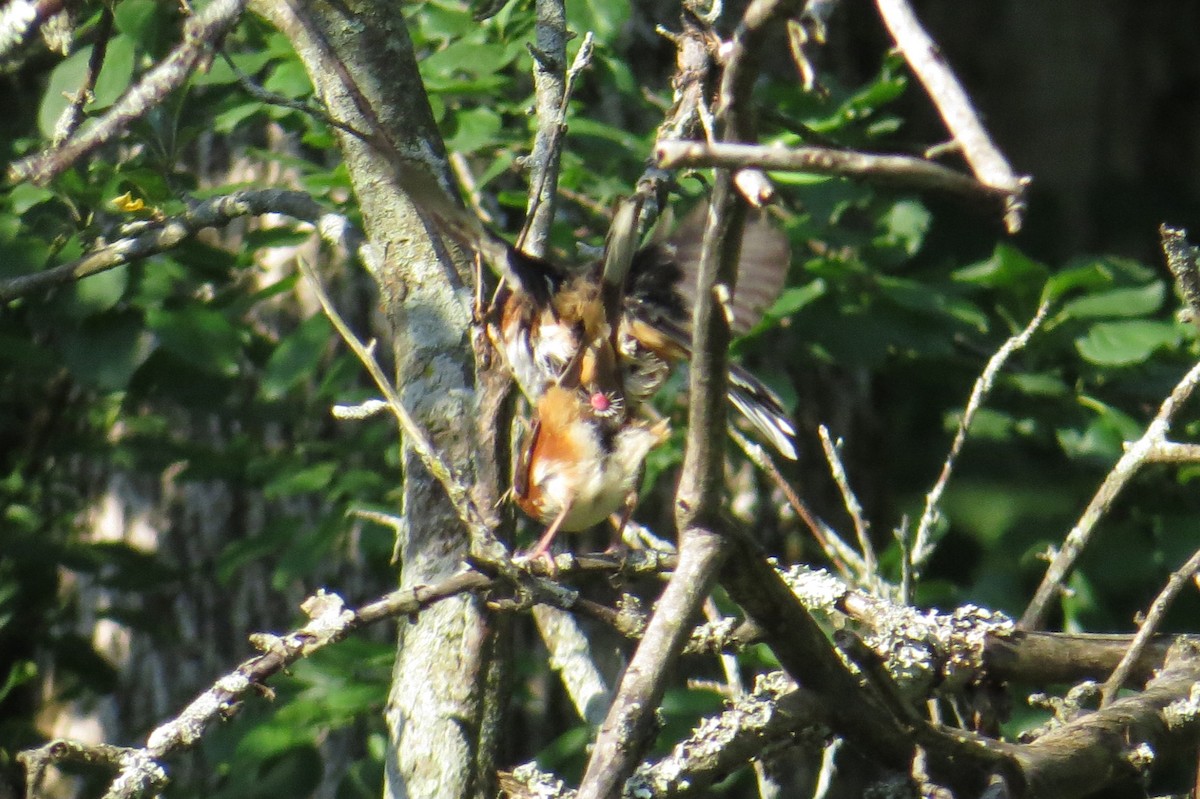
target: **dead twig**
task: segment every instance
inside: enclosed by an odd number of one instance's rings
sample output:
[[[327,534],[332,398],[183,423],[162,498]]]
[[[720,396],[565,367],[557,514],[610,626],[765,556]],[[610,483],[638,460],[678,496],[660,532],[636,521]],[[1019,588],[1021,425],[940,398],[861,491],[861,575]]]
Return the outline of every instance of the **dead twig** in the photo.
[[[931,540],[932,529],[940,517],[939,505],[974,418],[992,389],[998,374],[1010,357],[1025,346],[1047,316],[1051,304],[1048,300],[1042,302],[1031,320],[1022,331],[1011,337],[992,355],[974,386],[959,422],[955,436],[937,479],[928,493],[911,548],[910,564],[915,574],[926,563],[936,549],[936,543]]]
[[[860,152],[813,146],[786,148],[781,146],[666,140],[656,144],[655,155],[657,166],[666,169],[689,167],[720,167],[738,169],[752,167],[773,171],[802,172],[854,178],[907,188],[948,192],[954,194],[992,202],[1009,196],[1006,191],[983,183],[957,171],[923,159],[910,156]]]
[[[875,551],[869,536],[869,524],[864,517],[863,509],[852,488],[839,454],[840,442],[836,444],[831,438],[828,430],[824,425],[820,425],[818,431],[824,452],[833,478],[843,498],[843,503],[854,526],[861,553],[862,569],[857,576],[861,584],[877,587],[879,579],[877,572]]]
[[[470,489],[448,466],[424,432],[402,403],[395,387],[386,375],[369,347],[354,334],[334,306],[314,269],[301,258],[298,266],[316,295],[324,312],[343,339],[360,360],[382,393],[405,436],[425,466],[445,490],[459,518],[470,531],[482,540],[488,533],[488,524],[471,499]]]
[[[1006,193],[1005,223],[1009,232],[1014,234],[1020,230],[1025,206],[1025,192],[1030,178],[1017,176],[988,135],[966,92],[954,74],[941,51],[923,28],[906,0],[876,0],[876,5],[897,46],[933,101],[979,182]]]
[[[1131,671],[1152,639],[1168,609],[1188,582],[1192,581],[1200,570],[1200,550],[1197,550],[1181,568],[1171,574],[1166,584],[1152,603],[1140,625],[1137,633],[1125,654],[1104,685],[1101,696],[1101,708],[1109,705],[1115,698],[1117,692],[1127,680]]]

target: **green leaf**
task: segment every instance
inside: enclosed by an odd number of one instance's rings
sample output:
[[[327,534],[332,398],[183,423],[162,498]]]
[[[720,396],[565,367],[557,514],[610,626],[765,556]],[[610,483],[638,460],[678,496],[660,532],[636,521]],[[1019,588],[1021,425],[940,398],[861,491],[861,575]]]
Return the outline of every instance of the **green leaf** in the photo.
[[[441,50],[423,59],[420,65],[422,74],[430,85],[444,89],[464,78],[499,78],[498,74],[514,59],[514,52],[504,45],[481,41],[479,37],[469,37],[451,43]]]
[[[1145,361],[1153,352],[1163,347],[1177,347],[1180,341],[1180,330],[1174,323],[1154,321],[1137,320],[1098,323],[1092,326],[1086,335],[1076,339],[1076,348],[1082,357],[1089,362],[1101,366],[1127,366]]]
[[[20,183],[13,187],[9,195],[9,203],[12,211],[18,214],[23,214],[31,208],[54,197],[54,193],[49,189],[36,186],[31,183]]]
[[[191,79],[191,83],[196,86],[232,84],[238,82],[238,77],[223,57],[217,57],[206,72],[195,72]],[[253,51],[234,54],[230,56],[237,68],[247,75],[255,76],[274,58],[270,53],[261,51]]]
[[[292,99],[300,99],[310,96],[313,92],[313,88],[303,64],[295,59],[289,59],[277,65],[263,84],[265,89]]]
[[[117,100],[127,89],[132,79],[137,51],[137,43],[131,36],[119,35],[111,38],[106,51],[103,66],[97,79],[92,102],[88,104],[87,110],[92,111],[105,109]]]
[[[777,320],[793,315],[810,303],[827,293],[827,282],[822,278],[817,278],[802,286],[787,288],[780,296],[767,312],[767,316]]]
[[[453,115],[454,133],[446,139],[446,144],[449,149],[465,153],[473,153],[497,144],[502,127],[500,115],[495,109],[486,106],[461,111]]]
[[[116,29],[141,45],[142,49],[151,49],[158,25],[158,16],[164,5],[154,0],[123,0],[114,7],[114,20]]]
[[[567,3],[568,27],[574,31],[592,31],[599,42],[611,41],[628,21],[631,13],[631,6],[629,0],[581,0],[577,2]]]
[[[1007,375],[1005,382],[1014,386],[1020,391],[1028,396],[1045,397],[1059,397],[1068,395],[1070,388],[1060,376],[1043,373],[1039,374],[1031,373]]]
[[[1079,298],[1065,304],[1058,315],[1062,318],[1085,319],[1113,317],[1129,317],[1149,315],[1157,311],[1162,305],[1166,291],[1164,282],[1154,282],[1138,288],[1119,288]]]
[[[932,215],[919,200],[898,200],[879,218],[885,232],[874,240],[877,246],[888,247],[897,247],[909,256],[915,255],[920,248],[931,224]]]
[[[952,280],[987,288],[1008,288],[1034,286],[1041,286],[1049,272],[1047,267],[1029,258],[1012,246],[1005,244],[998,244],[988,260],[956,270],[952,276]]]
[[[939,290],[928,285],[909,280],[887,276],[878,277],[879,285],[886,297],[900,306],[919,313],[949,316],[982,332],[987,330],[987,316],[969,301]]]
[[[1133,284],[1144,284],[1158,277],[1155,271],[1131,259],[1112,257],[1102,257],[1073,262],[1055,274],[1047,283],[1043,291],[1043,299],[1058,300],[1068,293],[1077,289],[1097,290],[1111,287],[1118,283]]]
[[[118,266],[81,279],[74,287],[74,303],[80,315],[89,315],[108,310],[122,298],[127,287],[129,278],[129,264]]]
[[[338,470],[338,463],[330,461],[317,464],[283,475],[267,484],[264,488],[264,495],[270,498],[275,498],[318,491],[328,485]]]
[[[305,378],[312,375],[326,351],[332,332],[329,322],[322,314],[316,314],[308,319],[295,331],[281,342],[272,354],[264,368],[261,392],[267,400],[279,399]]]
[[[69,97],[73,97],[81,86],[85,77],[91,48],[87,47],[75,53],[58,64],[50,73],[49,81],[43,94],[38,116],[39,130],[44,138],[52,139],[59,118],[70,102]]]
[[[58,64],[51,72],[49,82],[43,95],[38,117],[39,130],[45,138],[52,138],[60,116],[83,85],[93,47],[85,47]],[[134,41],[129,36],[117,35],[109,43],[104,64],[95,86],[93,102],[87,105],[86,110],[96,110],[105,108],[118,98],[128,85],[132,76],[136,49]]]
[[[140,315],[131,313],[104,315],[86,320],[75,330],[63,336],[61,344],[62,356],[72,375],[83,384],[94,386],[107,391],[123,391],[134,373],[155,349],[152,337],[143,328]]]
[[[35,662],[24,660],[18,660],[12,664],[4,681],[0,686],[0,703],[15,689],[37,677],[38,672]]]
[[[236,376],[241,350],[240,331],[222,313],[210,309],[192,306],[173,311],[157,309],[147,313],[147,325],[155,332],[163,348],[182,360],[204,371],[228,377]]]

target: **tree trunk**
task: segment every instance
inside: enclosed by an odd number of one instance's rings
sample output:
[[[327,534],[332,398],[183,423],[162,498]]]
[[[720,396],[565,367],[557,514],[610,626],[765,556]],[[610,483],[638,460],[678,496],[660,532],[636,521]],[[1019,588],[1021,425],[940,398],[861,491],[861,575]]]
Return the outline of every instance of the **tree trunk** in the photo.
[[[353,135],[339,132],[342,149],[377,262],[368,265],[379,285],[391,332],[401,398],[454,473],[469,482],[474,471],[475,397],[470,345],[472,282],[468,259],[454,256],[425,227],[410,198],[397,188],[388,154]],[[492,654],[497,637],[480,602],[469,596],[443,601],[401,627],[393,682],[387,712],[391,746],[386,765],[387,797],[445,797],[494,796],[492,752],[487,696],[497,662]],[[450,183],[445,153],[419,75],[410,39],[397,4],[375,0],[351,2],[259,3],[257,8],[291,38],[331,116],[355,129],[382,137],[400,153],[427,166],[444,186]],[[433,583],[458,571],[468,550],[468,537],[442,489],[408,447],[404,450],[403,525],[398,547],[402,587]]]

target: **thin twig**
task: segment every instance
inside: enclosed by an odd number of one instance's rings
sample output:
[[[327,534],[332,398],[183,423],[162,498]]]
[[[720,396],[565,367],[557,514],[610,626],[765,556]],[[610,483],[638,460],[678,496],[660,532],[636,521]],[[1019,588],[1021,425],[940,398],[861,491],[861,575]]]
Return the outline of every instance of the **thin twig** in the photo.
[[[478,183],[464,154],[458,151],[449,152],[448,161],[457,181],[465,191],[467,202],[472,212],[487,225],[495,222],[495,218],[483,205],[483,199],[479,189]]]
[[[163,220],[138,223],[129,235],[106,244],[74,261],[44,271],[0,281],[0,303],[93,275],[121,265],[168,250],[205,228],[221,226],[238,217],[271,213],[283,214],[314,225],[323,240],[357,254],[363,236],[343,217],[329,212],[306,193],[279,189],[265,189],[234,192],[198,203],[181,215]]]
[[[722,167],[736,169],[751,167],[774,171],[789,171],[849,177],[909,188],[942,191],[978,199],[995,201],[1009,197],[1008,191],[983,183],[957,171],[923,159],[910,156],[861,152],[813,146],[787,148],[780,146],[665,140],[656,143],[655,154],[657,165],[664,169],[688,167]]]
[[[101,71],[112,34],[114,19],[114,14],[111,6],[104,5],[96,31],[97,39],[90,54],[87,69],[82,84],[60,116],[55,126],[52,141],[52,147],[58,147],[77,130],[82,121],[84,106],[94,99],[93,92]]]
[[[67,169],[79,159],[118,136],[132,123],[160,104],[164,97],[182,85],[199,65],[210,57],[216,44],[241,16],[248,0],[212,0],[198,13],[185,22],[182,42],[163,60],[150,70],[117,101],[105,115],[67,140],[59,147],[53,147],[10,165],[8,176],[12,182],[30,181],[37,185],[44,185]]]
[[[859,579],[864,585],[877,586],[880,578],[877,572],[875,552],[869,534],[869,524],[864,517],[863,509],[851,486],[836,445],[831,438],[828,429],[822,424],[818,429],[823,449],[833,477],[843,498],[843,503],[852,521],[861,552],[863,569],[859,574]]]
[[[766,474],[781,492],[798,517],[803,521],[827,559],[844,578],[851,581],[865,572],[864,562],[859,554],[839,536],[835,530],[815,515],[780,471],[763,446],[731,425],[728,430],[730,435],[750,461]]]
[[[1025,192],[1030,179],[1017,176],[1002,154],[990,139],[966,92],[954,74],[941,51],[923,28],[906,0],[876,0],[876,5],[897,46],[933,101],[975,175],[982,183],[1007,193],[1005,220],[1009,233],[1016,233],[1020,229],[1025,208]]]
[[[1151,460],[1155,451],[1164,444],[1172,420],[1182,405],[1186,402],[1200,382],[1200,363],[1196,363],[1184,376],[1166,399],[1140,439],[1127,447],[1124,453],[1108,474],[1052,560],[1040,584],[1021,619],[1019,626],[1027,631],[1041,627],[1050,603],[1090,540],[1098,523],[1116,498],[1142,465]]]
[[[254,99],[267,105],[277,106],[301,112],[330,126],[343,131],[369,144],[374,143],[370,136],[348,124],[335,119],[321,107],[309,101],[298,100],[267,90],[256,82],[237,65],[224,47],[219,50],[221,56],[233,73],[240,86]]]
[[[298,259],[299,267],[316,295],[326,315],[343,339],[360,360],[382,393],[405,436],[425,466],[444,488],[459,518],[473,534],[481,535],[488,525],[471,500],[468,487],[452,472],[423,431],[404,406],[396,389],[366,345],[354,334],[334,306],[314,269],[304,259]]]
[[[1114,700],[1119,689],[1128,679],[1130,673],[1154,635],[1167,611],[1182,590],[1200,571],[1200,550],[1197,550],[1181,568],[1171,574],[1166,584],[1154,600],[1146,614],[1133,641],[1118,665],[1104,685],[1101,695],[1101,707],[1107,706]]]
[[[1181,406],[1186,402],[1200,382],[1200,363],[1196,363],[1185,375],[1162,403],[1158,412],[1139,441],[1126,445],[1124,453],[1108,474],[1059,550],[1054,556],[1041,582],[1020,621],[1021,629],[1034,630],[1041,626],[1050,603],[1090,539],[1097,524],[1112,502],[1142,465],[1166,458],[1177,446],[1167,438],[1171,422]],[[1188,245],[1183,231],[1164,226],[1160,227],[1161,244],[1168,264],[1180,283],[1180,290],[1191,304],[1193,290],[1200,284],[1194,250]]]
[[[1032,336],[1046,319],[1051,303],[1047,300],[1042,302],[1034,316],[1021,332],[1009,338],[991,357],[974,385],[970,396],[959,422],[956,434],[935,484],[927,494],[923,511],[919,521],[911,549],[913,571],[919,573],[920,567],[926,563],[936,549],[936,543],[931,541],[932,529],[940,517],[940,503],[958,457],[965,443],[967,435],[977,413],[994,386],[997,375],[1009,358],[1016,352],[1025,347]]]

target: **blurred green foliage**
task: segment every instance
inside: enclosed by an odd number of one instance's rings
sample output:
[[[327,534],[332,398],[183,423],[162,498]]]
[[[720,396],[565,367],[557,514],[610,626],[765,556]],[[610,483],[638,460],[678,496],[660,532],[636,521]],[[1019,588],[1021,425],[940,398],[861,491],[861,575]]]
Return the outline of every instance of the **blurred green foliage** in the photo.
[[[182,642],[154,611],[199,578],[230,586],[262,566],[271,590],[314,589],[355,549],[364,586],[387,590],[391,531],[347,522],[350,508],[394,509],[398,476],[395,437],[386,423],[332,424],[327,408],[373,394],[323,318],[301,302],[295,273],[268,273],[259,256],[307,237],[289,228],[252,227],[236,235],[237,247],[202,236],[167,253],[12,303],[0,314],[0,768],[14,774],[13,754],[39,742],[40,687],[52,676],[58,700],[108,696],[118,676],[78,627],[78,581],[103,587],[115,601],[99,613],[170,647]],[[1049,298],[1054,304],[1042,331],[1009,363],[975,426],[945,500],[940,549],[918,589],[921,604],[974,602],[1019,613],[1044,565],[1038,555],[1061,540],[1098,483],[1198,353],[1195,332],[1173,320],[1176,302],[1161,267],[1101,256],[1043,265],[993,231],[964,250],[926,199],[833,177],[775,174],[794,254],[789,285],[765,319],[734,350],[795,407],[804,455],[787,473],[835,526],[849,528],[815,443],[815,425],[824,422],[845,439],[848,474],[866,502],[888,579],[899,579],[899,550],[889,531],[914,519],[946,453],[971,386],[989,356]],[[357,219],[350,189],[329,128],[312,114],[255,100],[239,83],[239,72],[289,100],[310,101],[313,90],[286,37],[249,17],[225,40],[226,53],[134,129],[126,144],[77,165],[45,189],[20,184],[0,194],[0,280],[66,263],[131,219],[111,204],[127,191],[161,215],[258,181],[233,168],[244,159],[266,175],[280,172],[336,212]],[[251,701],[235,719],[213,732],[167,795],[233,797],[307,795],[323,780],[345,799],[379,795],[384,747],[381,714],[390,675],[391,643],[359,638],[322,652],[276,682],[277,702]],[[483,201],[507,232],[518,229],[528,190],[520,163],[532,139],[532,3],[507,3],[483,22],[466,3],[439,0],[404,6],[432,106],[449,148],[465,157]],[[669,95],[670,44],[646,38],[627,1],[570,2],[570,29],[595,32],[598,50],[570,103],[561,177],[563,199],[551,243],[561,257],[580,262],[604,239],[601,213],[640,176]],[[1109,516],[1061,605],[1059,622],[1070,630],[1123,630],[1197,541],[1196,470],[1147,469]],[[98,469],[198,485],[213,481],[264,498],[273,515],[248,534],[231,534],[212,562],[185,565],[168,549],[149,551],[83,534],[99,490],[87,477]],[[796,144],[814,140],[882,152],[904,125],[888,106],[910,88],[901,62],[886,57],[870,84],[846,86],[825,74],[826,94],[802,94],[786,67],[770,72],[757,88],[763,141]],[[123,0],[89,115],[100,113],[179,39],[177,5]],[[547,679],[545,658],[524,654],[511,710],[532,733],[506,753],[570,773],[580,767],[589,735],[561,709],[539,724],[532,687]],[[42,147],[86,68],[91,43],[54,65],[30,64],[20,78],[39,92],[40,103],[0,121],[0,149],[9,160]],[[761,528],[775,551],[819,562],[800,525],[760,487]],[[680,687],[668,694],[661,747],[720,706],[714,693]],[[681,436],[653,455],[643,514],[665,527]],[[340,732],[356,740],[336,774],[327,774],[319,749]],[[698,174],[678,177],[685,204],[703,196],[706,179]],[[343,271],[326,277],[353,296],[366,278]],[[1195,421],[1176,426],[1180,439],[1197,433]],[[678,415],[678,398],[667,395],[660,406]],[[1176,610],[1180,618],[1197,610],[1190,599]],[[367,329],[368,301],[353,324]],[[76,36],[86,43],[98,12]]]

